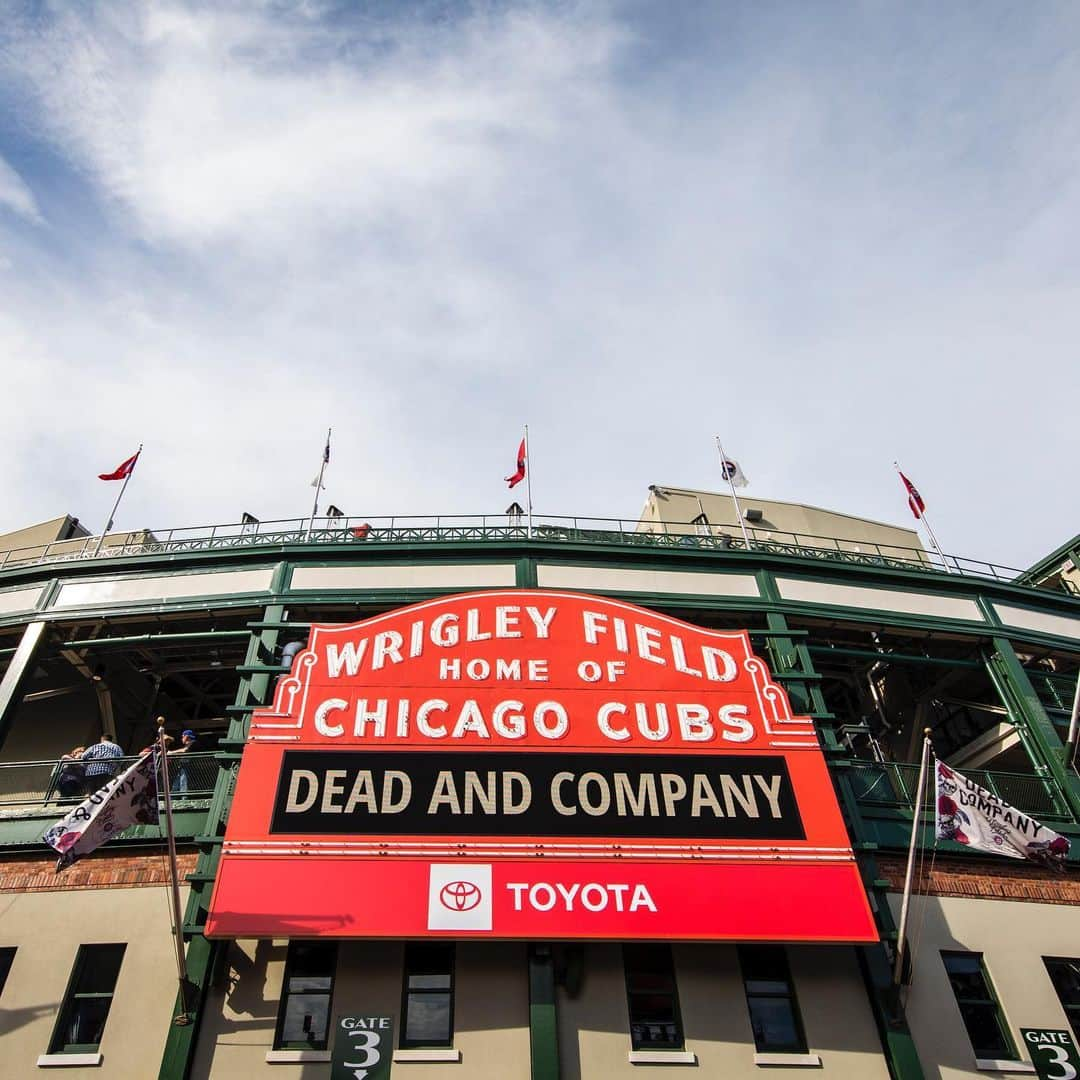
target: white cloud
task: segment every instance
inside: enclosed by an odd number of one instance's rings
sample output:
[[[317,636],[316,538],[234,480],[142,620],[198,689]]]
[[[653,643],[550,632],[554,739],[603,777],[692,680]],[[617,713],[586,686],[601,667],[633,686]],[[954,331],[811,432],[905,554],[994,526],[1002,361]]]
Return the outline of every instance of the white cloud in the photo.
[[[435,8],[334,22],[318,4],[284,14],[273,5],[64,7],[44,21],[11,20],[0,87],[16,97],[27,126],[63,157],[105,218],[72,235],[70,257],[0,235],[21,273],[0,302],[0,356],[23,356],[19,398],[0,401],[7,456],[46,444],[64,466],[16,480],[4,528],[65,510],[105,515],[107,498],[92,476],[148,443],[129,514],[150,525],[305,513],[326,424],[336,427],[329,498],[360,514],[501,511],[521,422],[531,422],[538,510],[634,516],[649,482],[716,485],[711,436],[719,430],[762,493],[901,522],[907,511],[890,464],[899,455],[921,488],[946,547],[1026,563],[1063,540],[1080,505],[1058,473],[1077,453],[1077,435],[1058,413],[1080,326],[1077,170],[1071,156],[1080,119],[1080,74],[1055,56],[1052,18],[998,38],[912,19],[897,27],[859,15],[827,25],[760,15],[745,30],[732,15],[637,16],[629,6],[519,3],[430,17]],[[1056,513],[1002,527],[1009,499],[1021,494]],[[986,97],[986,64],[996,71],[993,99]]]
[[[41,216],[36,201],[30,188],[19,175],[4,159],[0,156],[0,209],[5,207],[19,215],[35,222],[41,222]]]

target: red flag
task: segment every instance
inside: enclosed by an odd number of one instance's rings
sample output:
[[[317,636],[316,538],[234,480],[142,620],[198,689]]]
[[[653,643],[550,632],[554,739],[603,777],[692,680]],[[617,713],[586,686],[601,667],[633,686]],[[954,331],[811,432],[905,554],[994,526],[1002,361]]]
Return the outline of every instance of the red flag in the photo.
[[[925,505],[923,499],[914,485],[902,472],[899,472],[900,477],[907,490],[909,506],[914,516],[917,520],[921,518],[925,510]]]
[[[141,450],[125,461],[113,472],[104,474],[99,474],[99,479],[109,481],[126,479],[133,471]]]
[[[504,478],[508,483],[509,488],[512,488],[524,479],[526,474],[526,440],[523,438],[518,449],[517,456],[517,466],[516,471],[512,476]]]

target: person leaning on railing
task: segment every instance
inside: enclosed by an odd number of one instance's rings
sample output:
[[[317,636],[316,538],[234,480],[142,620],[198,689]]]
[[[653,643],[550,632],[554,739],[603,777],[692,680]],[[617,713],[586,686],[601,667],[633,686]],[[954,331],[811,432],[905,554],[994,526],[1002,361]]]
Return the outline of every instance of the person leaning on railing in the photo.
[[[62,798],[70,798],[84,793],[86,780],[84,767],[81,760],[86,747],[78,746],[62,756],[57,767],[55,782],[56,789]]]

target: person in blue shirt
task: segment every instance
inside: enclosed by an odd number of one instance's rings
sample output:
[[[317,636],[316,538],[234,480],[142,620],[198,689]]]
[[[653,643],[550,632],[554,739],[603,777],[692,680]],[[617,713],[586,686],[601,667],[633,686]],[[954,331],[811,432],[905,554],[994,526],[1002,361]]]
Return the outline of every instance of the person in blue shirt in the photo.
[[[170,757],[194,752],[197,748],[197,733],[191,729],[185,729],[181,736],[181,747],[168,753]],[[189,791],[190,781],[189,770],[182,758],[178,765],[176,779],[171,790],[178,794],[185,794]]]

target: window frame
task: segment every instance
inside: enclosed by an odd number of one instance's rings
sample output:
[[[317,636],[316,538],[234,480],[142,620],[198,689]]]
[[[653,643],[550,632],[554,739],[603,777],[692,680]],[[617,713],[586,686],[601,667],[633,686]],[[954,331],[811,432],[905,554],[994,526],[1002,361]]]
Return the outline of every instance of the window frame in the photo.
[[[91,943],[79,945],[60,1006],[48,1046],[47,1055],[87,1054],[99,1053],[100,1043],[72,1043],[61,1041],[64,1030],[69,1026],[77,1002],[106,999],[108,1003],[101,1024],[101,1038],[104,1033],[126,951],[127,943]],[[119,957],[116,966],[116,972],[110,991],[79,991],[77,987],[87,968],[92,950],[111,950],[119,950]]]
[[[941,950],[940,953],[948,981],[973,1053],[977,1060],[1019,1060],[1016,1044],[985,962],[984,953],[967,950]],[[964,1005],[993,1006],[994,1017],[1005,1048],[1005,1054],[984,1055],[976,1048],[962,1010]],[[983,999],[968,997],[962,999],[954,983],[947,963],[950,957],[976,959],[987,997]]]
[[[624,944],[622,948],[624,981],[631,1046],[631,1051],[685,1051],[685,1031],[681,1016],[681,1009],[678,991],[678,983],[673,954],[670,944],[662,943],[635,942]],[[631,984],[632,954],[635,950],[653,950],[666,952],[667,968],[671,982],[670,994],[677,1039],[676,1043],[646,1041],[635,1038],[635,1024],[648,1023],[648,1020],[636,1020],[631,998],[644,992],[633,989]],[[664,996],[668,996],[667,992],[659,992]],[[639,966],[636,970],[645,970]]]
[[[17,946],[0,947],[0,996],[2,994],[11,970],[17,951]]]
[[[783,945],[757,944],[737,945],[738,960],[756,1052],[768,1054],[807,1054],[809,1049],[794,982],[791,973],[788,951]],[[763,1036],[760,1040],[754,1025],[754,1013],[753,1000],[787,1001],[797,1041],[783,1043],[767,1042]],[[773,958],[779,960],[779,968],[783,974],[781,979],[756,978],[756,981],[783,982],[785,989],[775,991],[751,990],[749,983],[755,981],[754,952],[761,956],[771,953]]]
[[[273,1050],[328,1050],[332,1025],[332,1007],[338,960],[338,945],[336,941],[313,939],[295,939],[288,942],[273,1042]],[[323,1039],[287,1040],[283,1037],[290,998],[295,995],[306,994],[310,996],[325,994],[326,1000],[326,1025]],[[329,986],[325,992],[321,990],[290,991],[289,984],[296,961],[293,948],[314,946],[326,949],[332,958],[329,975]]]
[[[1074,1005],[1068,1005],[1063,998],[1051,970],[1051,964],[1066,964],[1075,965],[1080,973],[1080,958],[1075,958],[1056,956],[1042,956],[1043,963],[1062,1009],[1071,1028],[1078,1044],[1080,1044],[1080,1000]]]
[[[456,979],[456,947],[454,942],[429,940],[416,942],[405,942],[402,976],[401,1018],[399,1040],[399,1049],[447,1049],[453,1047],[455,1031]],[[437,995],[449,995],[447,1038],[443,1040],[431,1040],[410,1038],[408,1025],[410,997],[414,995],[420,997]],[[431,973],[413,970],[419,966],[433,966],[416,964],[415,959],[410,963],[410,956],[415,957],[420,950],[429,950],[433,952],[438,949],[446,950],[447,964],[448,988],[409,988],[410,975]]]

